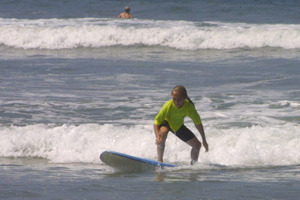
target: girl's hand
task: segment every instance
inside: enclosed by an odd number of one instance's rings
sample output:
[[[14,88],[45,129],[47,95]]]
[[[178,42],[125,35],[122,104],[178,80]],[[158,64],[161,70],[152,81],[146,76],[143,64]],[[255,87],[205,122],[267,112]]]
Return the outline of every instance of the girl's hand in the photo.
[[[160,134],[158,134],[158,136],[156,138],[156,145],[160,146],[161,141],[162,143],[162,138]]]
[[[203,141],[203,145],[205,148],[205,152],[208,152],[209,150],[209,149],[208,145],[206,141]]]

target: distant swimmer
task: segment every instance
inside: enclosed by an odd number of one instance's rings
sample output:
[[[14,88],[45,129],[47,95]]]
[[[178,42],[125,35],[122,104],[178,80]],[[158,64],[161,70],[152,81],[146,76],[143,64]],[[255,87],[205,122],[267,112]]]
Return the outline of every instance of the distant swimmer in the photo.
[[[133,15],[130,14],[130,7],[125,7],[125,12],[121,13],[118,18],[133,18]]]

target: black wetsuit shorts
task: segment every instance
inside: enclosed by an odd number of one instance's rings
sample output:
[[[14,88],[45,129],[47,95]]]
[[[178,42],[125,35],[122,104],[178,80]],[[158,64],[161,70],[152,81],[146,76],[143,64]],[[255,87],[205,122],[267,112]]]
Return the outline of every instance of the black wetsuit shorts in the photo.
[[[163,126],[167,127],[169,130],[170,131],[183,141],[186,142],[189,140],[193,139],[195,136],[193,132],[188,129],[185,125],[182,125],[176,132],[171,129],[167,121],[164,121],[160,126],[160,127]]]

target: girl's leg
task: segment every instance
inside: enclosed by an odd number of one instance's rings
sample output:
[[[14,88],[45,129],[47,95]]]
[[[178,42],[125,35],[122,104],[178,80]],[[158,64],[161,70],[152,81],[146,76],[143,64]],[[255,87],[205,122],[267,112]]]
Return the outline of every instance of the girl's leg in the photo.
[[[192,147],[191,153],[192,163],[195,162],[199,161],[198,160],[199,155],[200,151],[201,145],[200,141],[196,138],[198,137],[195,137],[191,139],[186,142],[188,144]]]
[[[158,160],[159,162],[163,162],[163,156],[165,148],[165,143],[168,135],[169,129],[167,127],[163,126],[161,126],[159,130],[159,134],[160,134],[162,138],[162,143],[161,141],[158,145],[157,143],[157,148]]]

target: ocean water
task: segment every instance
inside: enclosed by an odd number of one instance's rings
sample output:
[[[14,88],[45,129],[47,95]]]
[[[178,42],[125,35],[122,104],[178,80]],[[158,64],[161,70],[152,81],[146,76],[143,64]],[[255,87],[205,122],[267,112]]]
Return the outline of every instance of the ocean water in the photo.
[[[296,1],[206,1],[128,1],[82,1],[76,0],[49,1],[16,0],[0,2],[0,182],[0,198],[7,199],[135,199],[247,199],[298,199],[300,194],[300,155],[299,151],[300,137],[300,27],[299,20],[300,2]],[[181,167],[143,172],[122,172],[111,168],[100,161],[99,156],[105,149],[156,160],[156,149],[153,128],[153,119],[165,101],[169,100],[172,88],[179,84],[185,86],[202,119],[210,151],[206,154],[202,148],[198,165],[190,166],[189,147],[170,133],[168,137],[164,161],[177,164]],[[134,19],[117,19],[126,6],[130,6]],[[201,139],[191,120],[186,117],[186,125]]]

